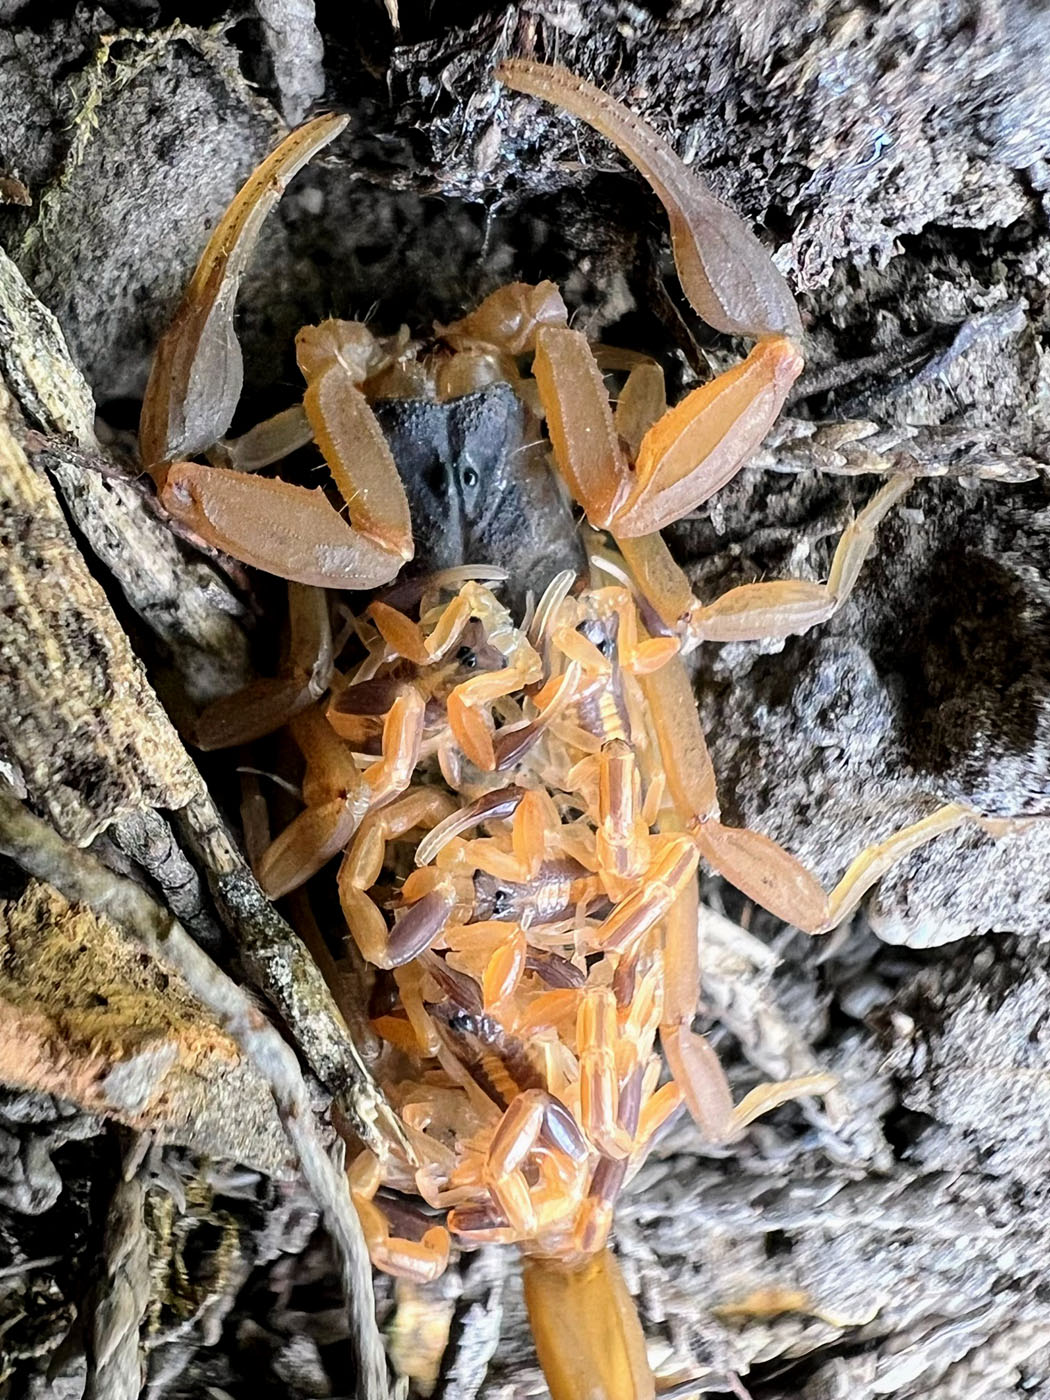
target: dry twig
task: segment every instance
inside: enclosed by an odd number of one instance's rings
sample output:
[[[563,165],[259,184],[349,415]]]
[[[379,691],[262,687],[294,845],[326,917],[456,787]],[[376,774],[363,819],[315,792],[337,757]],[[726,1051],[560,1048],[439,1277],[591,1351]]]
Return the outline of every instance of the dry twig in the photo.
[[[126,1155],[124,1168],[111,1198],[104,1239],[103,1276],[99,1283],[92,1321],[92,1338],[84,1400],[137,1400],[142,1387],[142,1366],[140,1352],[140,1325],[150,1298],[149,1243],[144,1215],[145,1187],[141,1159],[141,1142],[134,1143]]]

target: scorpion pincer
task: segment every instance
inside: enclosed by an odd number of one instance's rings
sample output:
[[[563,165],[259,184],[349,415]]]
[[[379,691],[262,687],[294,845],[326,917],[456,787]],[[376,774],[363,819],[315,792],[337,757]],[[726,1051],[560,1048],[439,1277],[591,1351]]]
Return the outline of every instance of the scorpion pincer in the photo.
[[[289,136],[248,181],[213,234],[154,363],[142,414],[141,450],[169,513],[208,545],[289,581],[290,641],[283,670],[203,714],[197,737],[208,748],[247,742],[288,725],[303,761],[302,809],[261,855],[257,873],[272,898],[299,888],[339,855],[338,894],[349,939],[376,974],[371,1023],[383,1046],[375,1070],[402,1119],[413,1155],[358,1153],[350,1169],[350,1187],[376,1267],[424,1282],[439,1275],[456,1243],[511,1242],[524,1252],[526,1297],[540,1359],[555,1400],[645,1400],[655,1394],[641,1324],[607,1242],[618,1192],[639,1168],[659,1128],[684,1103],[709,1140],[733,1140],[759,1112],[831,1086],[824,1074],[757,1088],[736,1106],[714,1051],[692,1028],[699,987],[697,866],[701,859],[773,914],[814,934],[839,924],[892,861],[976,815],[953,804],[860,854],[830,895],[790,853],[761,834],[721,824],[716,783],[682,655],[706,640],[740,641],[798,634],[830,617],[851,592],[879,522],[910,484],[895,475],[844,531],[825,584],[796,580],[747,584],[705,604],[696,598],[658,533],[730,481],[769,430],[802,366],[802,325],[792,294],[757,238],[653,129],[599,89],[559,68],[509,59],[496,74],[510,89],[555,103],[603,133],[638,168],[666,208],[680,284],[696,312],[714,329],[755,341],[747,359],[667,408],[660,365],[636,356],[613,408],[591,344],[572,328],[554,284],[504,286],[425,343],[335,319],[299,332],[296,351],[306,386],[302,402],[237,440],[225,440],[242,381],[232,321],[235,290],[263,219],[293,174],[342,130],[345,118],[323,115]],[[502,558],[475,559],[468,498],[491,517],[502,494],[459,460],[441,504],[407,496],[387,437],[477,433],[493,414],[515,441],[514,507],[498,527]],[[413,515],[430,550],[431,569],[406,575],[332,639],[333,592],[389,586],[414,557]],[[339,497],[255,473],[312,439],[321,450]],[[394,1235],[377,1198],[381,1186],[419,1197],[446,1222]],[[546,575],[524,579],[523,537]],[[545,422],[545,444],[524,452],[537,418]],[[521,611],[525,583],[536,581],[540,599]],[[558,480],[588,521],[578,530]],[[561,540],[563,563],[534,542]]]

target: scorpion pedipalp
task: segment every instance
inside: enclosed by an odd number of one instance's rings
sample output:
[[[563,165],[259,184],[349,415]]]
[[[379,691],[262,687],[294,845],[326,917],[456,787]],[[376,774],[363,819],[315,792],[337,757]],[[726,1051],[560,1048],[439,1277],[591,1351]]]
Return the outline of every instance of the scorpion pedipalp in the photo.
[[[655,130],[599,88],[562,68],[517,58],[504,59],[495,72],[498,79],[515,90],[542,97],[587,122],[619,148],[630,159],[662,201],[669,218],[676,265],[682,287],[698,314],[714,328],[731,334],[780,335],[799,342],[802,329],[797,306],[785,280],[751,229],[736,213],[716,197]]]

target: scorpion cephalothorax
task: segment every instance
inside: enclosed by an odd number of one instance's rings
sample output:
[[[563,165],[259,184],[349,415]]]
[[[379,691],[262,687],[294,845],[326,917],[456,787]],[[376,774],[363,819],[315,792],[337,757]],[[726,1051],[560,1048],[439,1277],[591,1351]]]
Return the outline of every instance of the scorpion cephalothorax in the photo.
[[[602,369],[551,283],[507,285],[425,343],[335,319],[300,332],[296,353],[307,385],[302,403],[235,441],[224,441],[241,381],[232,317],[235,287],[263,217],[297,169],[342,130],[344,118],[323,116],[291,135],[249,180],[214,233],[154,365],[143,413],[141,448],[169,512],[211,545],[289,580],[289,649],[281,674],[214,706],[201,718],[198,739],[209,747],[250,741],[288,724],[303,761],[302,809],[260,856],[257,873],[273,898],[299,887],[339,854],[338,896],[350,937],[377,977],[371,1024],[385,1045],[375,1067],[406,1128],[403,1144],[353,1160],[350,1187],[378,1267],[424,1281],[443,1269],[451,1246],[504,1240],[526,1253],[526,1292],[541,1359],[556,1400],[579,1396],[652,1396],[641,1328],[606,1243],[616,1198],[666,1119],[684,1102],[708,1138],[725,1140],[784,1099],[828,1088],[827,1075],[761,1087],[735,1107],[714,1051],[691,1027],[698,997],[697,866],[701,858],[765,908],[811,933],[837,925],[893,860],[976,814],[952,804],[859,855],[830,896],[791,854],[762,835],[721,823],[715,781],[682,654],[705,640],[750,640],[798,633],[829,617],[849,595],[882,518],[910,483],[895,476],[845,530],[825,585],[799,580],[745,585],[708,604],[696,599],[658,533],[728,482],[766,434],[801,366],[801,321],[785,282],[753,235],[646,124],[594,87],[559,69],[513,59],[497,75],[513,89],[552,99],[605,133],[643,173],[667,209],[681,285],[696,311],[716,329],[756,339],[748,359],[667,409],[660,366],[633,355],[613,411]],[[551,554],[522,614],[523,580],[501,595],[506,570],[462,556],[474,537],[455,522],[444,532],[416,497],[411,508],[373,403],[408,400],[463,403],[459,433],[491,402],[525,444],[542,418],[557,476],[587,516],[560,568]],[[349,519],[317,491],[250,474],[313,439],[322,450]],[[413,513],[438,554],[437,569],[404,578],[332,634],[329,589],[375,589],[391,583],[413,555]],[[381,1185],[417,1196],[446,1221],[396,1234],[375,1199]],[[517,509],[565,511],[552,478],[523,453]],[[474,463],[427,497],[492,510]],[[513,514],[498,530],[504,562],[522,568],[523,542],[543,531],[515,529]],[[185,460],[207,449],[222,467]],[[672,1077],[663,1084],[657,1034]]]

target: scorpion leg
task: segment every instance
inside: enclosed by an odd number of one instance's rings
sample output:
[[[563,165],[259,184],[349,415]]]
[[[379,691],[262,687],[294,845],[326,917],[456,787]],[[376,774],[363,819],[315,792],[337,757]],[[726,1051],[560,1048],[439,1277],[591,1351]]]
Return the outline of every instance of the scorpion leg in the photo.
[[[648,826],[642,819],[641,783],[634,752],[624,740],[612,740],[604,746],[599,757],[598,825],[594,840],[599,869],[610,898],[621,899],[631,892],[645,872],[650,860],[650,838]]]
[[[852,914],[873,884],[903,858],[935,838],[972,822],[997,835],[1014,823],[985,819],[969,807],[955,803],[943,805],[929,816],[907,826],[859,853],[833,890],[828,894],[808,868],[770,838],[746,829],[723,827],[716,819],[693,824],[693,832],[702,857],[735,886],[778,917],[810,934],[829,932]]]
[[[375,808],[383,805],[408,788],[419,758],[425,718],[425,699],[419,691],[407,686],[401,691],[388,712],[383,729],[381,758],[364,771],[363,780],[370,795],[370,807]]]
[[[392,941],[381,911],[367,892],[378,880],[384,864],[388,843],[403,837],[416,826],[431,829],[456,810],[452,798],[435,787],[411,789],[401,797],[364,819],[345,855],[338,877],[340,902],[351,933],[363,957],[371,964],[385,968],[397,966],[416,956],[422,950],[417,946],[403,947]]]
[[[620,1039],[615,995],[608,987],[592,987],[585,992],[579,1008],[577,1022],[577,1047],[580,1064],[580,1121],[587,1138],[606,1156],[616,1159],[628,1157],[634,1146],[634,1131],[621,1121],[621,1079],[616,1052]]]
[[[250,742],[278,730],[295,715],[318,700],[327,690],[333,675],[332,637],[326,593],[322,590],[291,583],[289,587],[289,622],[290,640],[288,656],[279,677],[259,679],[236,693],[213,702],[199,717],[196,728],[196,743],[201,749],[211,750]]]
[[[292,735],[308,761],[303,787],[304,809],[272,842],[260,859],[256,873],[264,892],[274,900],[303,884],[345,846],[368,809],[370,794],[346,747],[332,731],[319,707],[313,707],[292,718]]]
[[[719,811],[714,770],[700,723],[691,682],[685,667],[679,658],[673,657],[659,670],[640,677],[639,681],[646,700],[669,792],[678,812],[701,820],[716,817]]]
[[[705,1037],[691,1030],[692,1021],[696,1013],[700,981],[699,950],[699,890],[695,880],[685,887],[663,924],[664,950],[664,1000],[660,1030],[661,1043],[669,1066],[690,1113],[707,1142],[733,1142],[750,1122],[763,1113],[794,1098],[825,1093],[837,1083],[832,1075],[815,1073],[757,1087],[746,1095],[739,1105],[734,1106],[729,1082],[721,1062]]]
[[[420,665],[427,665],[442,659],[456,642],[470,620],[472,607],[466,598],[459,596],[449,603],[429,635],[424,634],[422,627],[399,611],[380,601],[373,601],[368,610],[368,614],[386,643],[398,654]]]
[[[617,544],[642,594],[667,629],[683,638],[683,649],[687,652],[703,641],[751,641],[800,634],[829,619],[848,599],[874,543],[876,528],[912,483],[913,478],[899,473],[883,486],[845,530],[836,549],[825,585],[803,580],[787,580],[737,586],[709,605],[700,604],[692,594],[691,586],[657,532],[632,539],[617,539]]]
[[[335,734],[319,706],[308,710],[292,719],[292,734],[308,762],[303,794],[306,807],[273,842],[262,857],[257,875],[264,890],[273,900],[300,886],[345,847],[368,811],[391,800],[407,787],[419,755],[425,701],[417,691],[409,689],[398,695],[384,723],[381,758],[360,774],[346,744]]]
[[[595,931],[596,942],[603,951],[625,954],[633,950],[644,935],[669,912],[684,885],[694,879],[699,855],[695,841],[689,835],[673,834],[652,839],[650,859],[642,883],[617,904]]]
[[[518,1093],[507,1108],[490,1141],[485,1160],[485,1180],[491,1194],[512,1228],[525,1238],[535,1234],[537,1227],[537,1207],[568,1217],[576,1213],[583,1198],[583,1187],[589,1154],[587,1144],[572,1115],[560,1102],[541,1088]],[[554,1174],[546,1187],[534,1192],[526,1180],[524,1166],[536,1148],[541,1146],[547,1154],[563,1159],[564,1171]],[[576,1190],[566,1188],[567,1182],[573,1182]]]
[[[440,1226],[429,1227],[419,1241],[393,1237],[386,1217],[373,1199],[381,1184],[382,1168],[378,1158],[368,1149],[357,1157],[349,1169],[351,1196],[359,1217],[372,1263],[382,1272],[419,1283],[432,1282],[441,1276],[448,1264],[450,1245],[448,1230]]]
[[[619,395],[614,413],[614,423],[617,434],[626,446],[633,461],[636,457],[642,441],[650,429],[667,411],[664,373],[660,365],[650,360],[635,366],[630,372]]]
[[[911,486],[913,478],[899,473],[886,483],[844,531],[834,555],[827,584],[818,584],[803,580],[786,580],[746,585],[732,589],[709,605],[694,603],[688,613],[685,628],[689,645],[704,641],[745,641],[784,637],[805,632],[828,619],[846,602],[874,542],[876,529],[891,508]]]
[[[272,416],[235,439],[221,438],[208,453],[209,459],[216,465],[244,472],[254,472],[271,465],[313,441],[313,431],[302,404],[299,403]]]
[[[725,827],[719,822],[715,778],[684,665],[675,657],[659,671],[640,679],[647,697],[672,799],[701,856],[731,883],[771,913],[809,933],[829,932],[851,914],[876,880],[903,857],[938,836],[970,821],[983,822],[976,812],[959,804],[950,804],[860,853],[830,895],[798,859],[770,838],[748,829]],[[996,834],[1003,824],[988,821],[987,828]]]
[[[523,679],[514,667],[510,667],[477,676],[457,686],[448,697],[447,706],[448,721],[456,741],[463,752],[475,765],[485,771],[494,771],[497,766],[497,755],[494,742],[495,726],[487,709],[493,702],[520,689]]]

